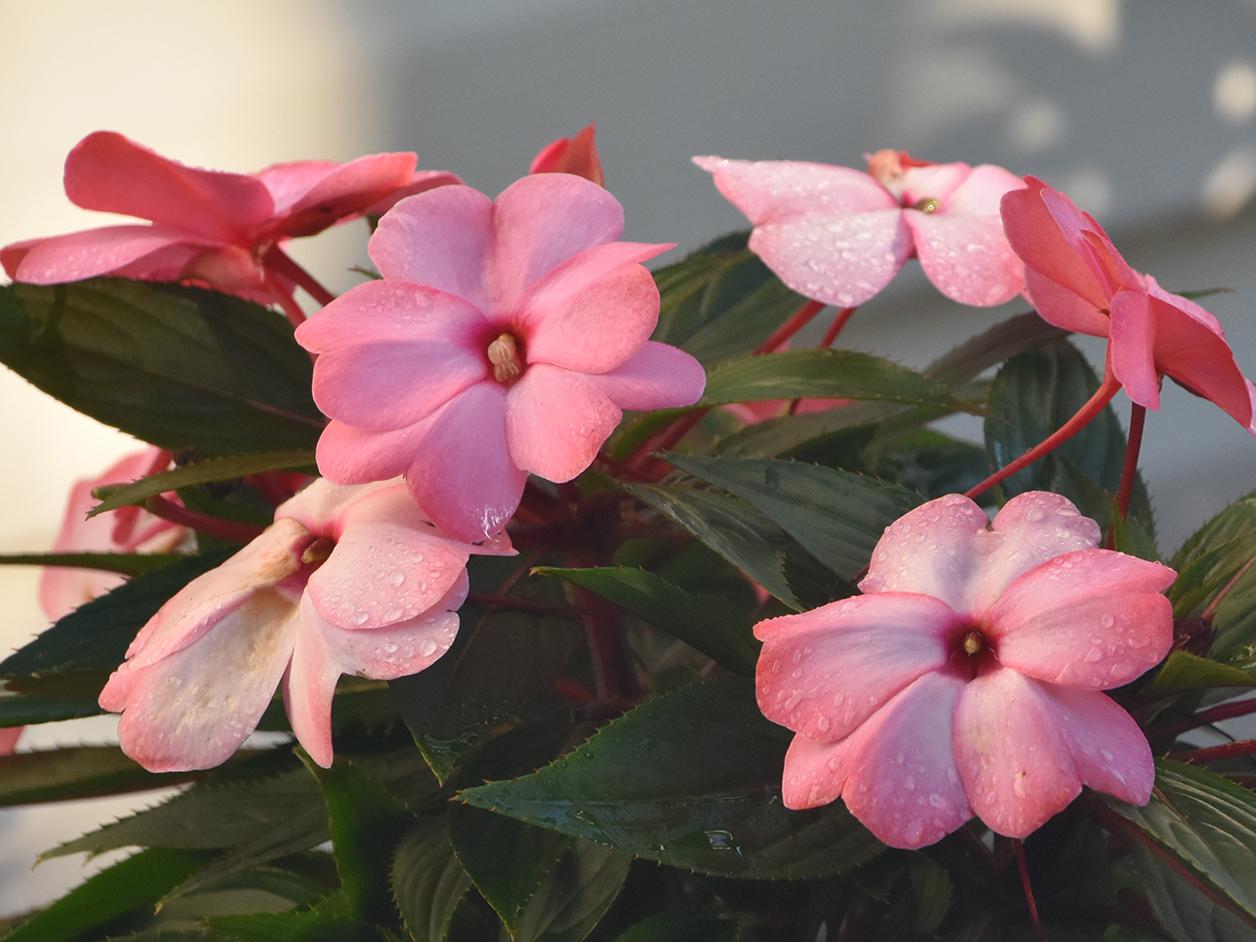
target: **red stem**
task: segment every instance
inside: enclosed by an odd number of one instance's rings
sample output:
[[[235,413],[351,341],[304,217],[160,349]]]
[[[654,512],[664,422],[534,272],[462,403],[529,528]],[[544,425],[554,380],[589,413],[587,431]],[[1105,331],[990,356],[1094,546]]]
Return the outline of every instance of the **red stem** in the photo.
[[[295,330],[306,320],[305,314],[293,296],[274,275],[268,273],[265,277],[265,283],[275,301],[280,307]]]
[[[704,416],[706,410],[699,409],[679,418],[643,442],[627,460],[626,465],[632,471],[642,475],[650,467],[654,453],[671,448],[699,423]]]
[[[1137,470],[1146,416],[1146,408],[1136,403],[1131,403],[1131,409],[1127,445],[1117,499],[1118,509],[1122,519],[1126,519],[1133,490],[1137,475]]]
[[[1256,698],[1225,703],[1197,713],[1189,717],[1157,727],[1157,733],[1166,736],[1176,736],[1189,730],[1223,721],[1256,713]]]
[[[1204,762],[1249,756],[1256,753],[1256,740],[1243,740],[1220,745],[1195,749],[1180,754],[1174,757],[1179,761],[1186,762]]]
[[[1037,935],[1042,942],[1050,942],[1041,922],[1027,867],[1022,841],[1015,838],[1011,843],[1013,853],[1017,865],[1028,910]]]
[[[259,535],[264,528],[248,524],[213,517],[190,510],[161,496],[153,496],[146,499],[143,506],[155,516],[200,532],[236,542],[247,543]]]
[[[276,273],[288,278],[305,291],[321,306],[326,306],[337,297],[327,289],[305,269],[289,256],[280,247],[274,246],[266,256],[266,265]]]
[[[827,348],[831,346],[856,311],[857,307],[847,307],[839,310],[820,341],[820,348]]]
[[[967,491],[964,495],[971,499],[983,493],[1057,448],[1076,435],[1103,410],[1121,388],[1121,384],[1109,370],[1105,375],[1103,382],[1091,398],[1064,425],[1041,442]]]
[[[756,354],[770,353],[776,350],[810,322],[827,305],[817,301],[808,301],[753,351]]]

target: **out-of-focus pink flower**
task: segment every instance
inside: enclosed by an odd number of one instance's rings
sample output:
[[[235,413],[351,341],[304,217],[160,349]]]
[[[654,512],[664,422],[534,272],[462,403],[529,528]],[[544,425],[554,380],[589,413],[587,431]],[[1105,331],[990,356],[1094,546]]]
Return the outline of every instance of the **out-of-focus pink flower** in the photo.
[[[0,728],[0,755],[9,755],[13,753],[15,749],[24,727],[10,727],[8,728]]]
[[[338,487],[320,479],[277,509],[273,525],[219,567],[189,583],[142,628],[99,696],[102,708],[123,714],[118,733],[123,751],[152,772],[214,767],[230,756],[252,732],[280,683],[293,732],[315,761],[326,767],[332,762],[331,707],[337,679],[344,674],[387,680],[420,672],[441,657],[451,645],[458,627],[457,611],[469,591],[465,565],[471,553],[512,554],[505,538],[481,547],[455,541],[438,531],[412,503],[401,480],[362,487]]]
[[[595,142],[596,127],[592,122],[574,136],[555,140],[542,149],[535,157],[530,168],[531,173],[548,173],[553,172],[568,173],[583,177],[599,185],[604,185],[604,173]]]
[[[184,528],[135,507],[128,507],[88,519],[87,513],[99,501],[91,495],[94,489],[105,485],[127,483],[162,469],[168,460],[167,454],[156,448],[148,448],[123,457],[95,478],[78,480],[71,489],[53,551],[59,553],[100,552],[130,553],[139,552],[163,552],[174,548],[185,536]],[[121,584],[125,577],[115,573],[68,567],[50,567],[43,570],[39,585],[40,604],[49,619],[55,621],[81,605]]]
[[[1070,803],[1085,785],[1138,805],[1147,802],[1155,776],[1150,747],[1134,719],[1101,692],[1129,682],[1163,659],[1172,644],[1172,606],[1161,593],[1176,576],[1168,567],[1097,547],[1100,529],[1062,496],[1032,491],[1010,500],[990,524],[977,504],[957,494],[929,501],[889,526],[874,551],[862,594],[812,611],[759,622],[754,631],[765,644],[757,668],[758,703],[767,717],[797,733],[785,757],[782,798],[790,809],[812,808],[842,797],[850,811],[879,838],[892,846],[910,848],[932,844],[976,815],[997,833],[1018,838],[1029,834]]]
[[[1026,189],[1008,193],[1002,201],[1002,214],[1009,241],[1026,266],[1026,292],[1042,317],[1050,323],[1067,330],[1108,338],[1111,370],[1133,401],[1152,410],[1158,408],[1161,376],[1166,375],[1191,392],[1213,402],[1256,435],[1256,386],[1242,374],[1217,319],[1197,304],[1161,288],[1154,278],[1131,269],[1101,226],[1062,193],[1029,176]]]
[[[1003,168],[991,165],[931,164],[912,159],[904,152],[884,150],[868,157],[870,173],[844,167],[796,161],[746,161],[707,156],[693,158],[696,165],[712,173],[718,190],[749,218],[754,227],[748,246],[793,290],[814,300],[844,308],[860,305],[882,290],[914,254],[930,280],[945,296],[967,305],[990,306],[1006,302],[1022,290],[1022,266],[1007,242],[999,216],[999,198],[1024,182]]]
[[[316,355],[312,395],[331,420],[318,442],[317,461],[324,476],[347,485],[404,475],[416,501],[443,530],[460,539],[477,540],[501,531],[518,506],[529,471],[553,482],[568,482],[588,467],[626,409],[643,410],[691,404],[700,397],[706,379],[701,364],[680,349],[647,340],[657,324],[660,294],[643,262],[671,246],[620,242],[622,207],[605,189],[571,174],[538,174],[518,180],[494,200],[467,186],[447,186],[407,199],[384,216],[370,244],[370,256],[383,277],[348,291],[297,329],[297,341]]]
[[[163,157],[117,133],[102,131],[89,134],[67,155],[64,186],[71,201],[83,208],[123,214],[150,221],[146,224],[117,225],[15,243],[0,249],[0,262],[9,276],[17,281],[52,284],[108,274],[160,281],[193,281],[257,300],[270,300],[266,282],[271,251],[289,238],[311,235],[373,209],[381,211],[400,195],[457,179],[447,174],[415,174],[416,155],[408,152],[371,155],[343,164],[326,161],[303,161],[273,165],[253,175],[192,168]],[[281,273],[269,272],[271,278],[285,279]]]

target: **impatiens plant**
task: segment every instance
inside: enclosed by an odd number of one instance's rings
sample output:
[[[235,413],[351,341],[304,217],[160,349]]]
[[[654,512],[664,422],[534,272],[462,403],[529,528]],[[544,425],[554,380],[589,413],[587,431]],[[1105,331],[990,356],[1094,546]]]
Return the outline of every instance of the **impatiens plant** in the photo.
[[[167,789],[137,812],[44,852],[56,856],[127,850],[61,899],[4,923],[6,940],[413,940],[417,942],[1052,940],[1222,942],[1256,937],[1256,744],[1241,727],[1256,707],[1256,495],[1237,501],[1166,555],[1138,472],[1146,409],[1158,408],[1165,375],[1253,429],[1253,392],[1212,313],[1128,266],[1100,225],[1046,183],[989,165],[929,164],[892,149],[871,154],[867,172],[815,163],[695,158],[754,227],[649,270],[670,245],[621,241],[625,212],[605,184],[592,127],[548,145],[495,199],[445,173],[416,173],[413,153],[280,165],[253,175],[191,170],[108,131],[90,135],[69,155],[65,187],[76,203],[149,221],[9,245],[0,254],[12,282],[0,288],[0,361],[50,395],[147,445],[72,491],[54,549],[0,559],[45,567],[40,596],[52,624],[0,663],[0,801],[10,806]],[[916,369],[838,344],[844,324],[912,258],[952,302],[989,307],[1023,296],[1029,308]],[[283,243],[358,216],[373,271],[338,297],[284,253]],[[117,744],[36,749],[17,741],[23,726],[119,712]],[[958,412],[983,418],[982,444],[943,433],[933,423]],[[1069,340],[1074,332],[1108,339],[1101,376]],[[1110,405],[1122,388],[1134,403],[1128,437]],[[839,308],[823,333],[803,330],[828,304]],[[713,199],[697,178],[689,200]]]

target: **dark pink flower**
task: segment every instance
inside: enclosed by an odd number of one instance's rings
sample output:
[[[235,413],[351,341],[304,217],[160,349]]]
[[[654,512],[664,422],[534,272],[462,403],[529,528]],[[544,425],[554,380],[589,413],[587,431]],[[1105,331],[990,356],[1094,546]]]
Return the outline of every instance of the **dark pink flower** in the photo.
[[[1166,375],[1191,392],[1213,402],[1256,435],[1256,387],[1241,372],[1217,319],[1193,301],[1162,289],[1155,279],[1131,269],[1100,225],[1062,193],[1029,176],[1026,188],[1006,194],[1001,207],[1008,240],[1026,265],[1026,291],[1043,319],[1063,329],[1108,338],[1111,371],[1135,403],[1154,410],[1159,406],[1161,376]]]
[[[550,143],[535,156],[530,169],[530,173],[541,173],[558,172],[574,174],[585,178],[599,185],[604,185],[604,174],[595,141],[596,128],[592,122],[571,138],[560,138]]]
[[[416,156],[409,152],[371,155],[343,164],[321,160],[277,164],[252,175],[192,168],[163,157],[115,132],[101,131],[88,135],[67,155],[64,186],[71,201],[84,208],[133,216],[149,222],[105,227],[15,243],[0,249],[0,262],[11,279],[40,284],[58,283],[107,274],[161,281],[196,281],[249,298],[270,300],[266,282],[269,253],[289,238],[311,235],[373,209],[381,211],[401,194],[456,180],[449,174],[415,174]]]
[[[386,680],[417,673],[443,656],[459,628],[457,612],[469,591],[465,566],[470,553],[512,554],[506,539],[479,547],[447,538],[417,510],[400,480],[362,487],[340,487],[320,479],[277,509],[272,526],[217,568],[194,580],[167,602],[141,630],[99,696],[102,708],[123,714],[118,733],[122,750],[152,772],[210,768],[229,758],[253,730],[281,682],[288,716],[299,742],[321,766],[332,762],[331,707],[337,680],[343,674]]]
[[[460,539],[477,540],[501,531],[518,506],[528,472],[555,482],[567,482],[586,469],[627,409],[651,409],[692,404],[702,393],[706,376],[698,361],[678,349],[648,340],[658,321],[659,293],[649,272],[641,263],[671,246],[620,242],[622,207],[605,189],[570,174],[539,174],[520,179],[494,200],[466,186],[445,186],[401,202],[383,218],[370,244],[370,256],[384,278],[349,290],[301,326],[295,336],[317,358],[313,386],[314,401],[332,419],[319,440],[317,457],[322,474],[339,483],[359,483],[404,475],[416,501],[443,530]]]
[[[1011,300],[1022,288],[1022,267],[1004,236],[998,210],[1000,197],[1024,183],[1008,171],[993,165],[927,164],[898,151],[881,151],[868,157],[871,173],[825,164],[791,161],[747,161],[695,156],[694,163],[713,174],[718,190],[749,218],[754,227],[749,245],[788,287],[807,297],[843,308],[859,306],[881,291],[911,256],[918,257],[927,277],[945,295],[965,305],[992,306]]]
[[[885,530],[860,588],[866,593],[804,613],[762,621],[754,629],[764,645],[757,669],[758,703],[767,717],[797,733],[785,757],[783,802],[795,810],[820,806],[842,797],[850,811],[883,842],[910,849],[933,843],[977,816],[998,834],[1023,838],[1069,804],[1085,785],[1135,804],[1146,804],[1155,778],[1151,750],[1135,720],[1101,692],[1128,683],[1164,658],[1172,643],[1172,609],[1162,592],[1176,576],[1168,567],[1097,547],[1100,529],[1062,496],[1032,491],[1013,498],[989,524],[983,511],[969,499],[953,494],[916,507]]]

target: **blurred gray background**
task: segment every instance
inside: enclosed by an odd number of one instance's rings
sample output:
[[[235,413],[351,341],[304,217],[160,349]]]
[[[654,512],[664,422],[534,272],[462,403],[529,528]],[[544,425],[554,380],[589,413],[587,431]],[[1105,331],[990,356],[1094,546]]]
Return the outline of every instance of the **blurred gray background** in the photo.
[[[871,4],[848,0],[467,0],[396,2],[313,0],[79,3],[0,1],[4,130],[0,161],[0,243],[106,222],[69,206],[60,187],[61,162],[78,138],[97,128],[114,128],[187,163],[241,171],[296,158],[349,158],[386,149],[417,149],[424,167],[454,169],[469,183],[493,193],[524,173],[539,147],[596,119],[609,188],[626,204],[629,239],[680,242],[671,259],[744,222],[688,160],[693,153],[860,164],[863,152],[893,146],[936,161],[991,162],[1044,177],[1101,218],[1130,260],[1173,290],[1226,286],[1234,291],[1210,300],[1248,374],[1256,374],[1256,7],[1252,0],[883,0]],[[6,510],[0,552],[49,546],[72,478],[101,469],[132,444],[125,437],[71,413],[4,372],[0,377],[0,434],[10,443]],[[1173,387],[1148,424],[1144,460],[1165,547],[1171,549],[1207,515],[1256,485],[1256,443],[1217,409]],[[938,298],[913,266],[893,286],[858,313],[844,342],[918,365],[1020,307],[978,312]],[[86,873],[78,858],[29,867],[37,852],[147,800],[149,796],[0,813],[0,913],[49,900]],[[295,246],[294,253],[335,288],[355,282],[347,267],[365,260],[365,228],[355,224]],[[34,599],[34,571],[0,571],[5,613],[0,644],[15,647],[44,625]],[[23,740],[30,746],[109,738],[113,723],[100,720],[44,727]]]

